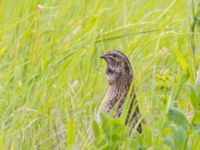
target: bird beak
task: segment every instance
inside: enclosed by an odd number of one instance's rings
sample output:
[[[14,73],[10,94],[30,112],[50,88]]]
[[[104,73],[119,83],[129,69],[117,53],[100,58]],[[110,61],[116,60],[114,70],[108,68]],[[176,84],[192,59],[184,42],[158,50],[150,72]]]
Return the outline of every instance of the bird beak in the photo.
[[[104,54],[99,57],[106,60],[106,55]]]

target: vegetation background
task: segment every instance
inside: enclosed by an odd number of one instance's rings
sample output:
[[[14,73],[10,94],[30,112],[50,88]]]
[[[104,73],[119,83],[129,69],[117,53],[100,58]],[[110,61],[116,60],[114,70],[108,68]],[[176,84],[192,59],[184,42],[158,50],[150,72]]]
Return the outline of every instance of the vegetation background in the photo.
[[[111,0],[104,1],[98,0],[8,0],[0,0],[0,149],[25,149],[140,149],[168,149],[177,150],[186,149],[191,150],[200,149],[200,87],[197,76],[200,54],[200,4],[198,0]],[[129,58],[134,70],[134,82],[141,111],[146,123],[143,136],[136,134],[127,136],[127,129],[123,124],[123,118],[114,120],[108,117],[102,116],[102,123],[98,125],[95,121],[95,115],[105,93],[107,84],[105,76],[105,62],[99,59],[100,54],[112,49],[118,49],[124,52]],[[93,128],[94,135],[90,137],[90,133]]]

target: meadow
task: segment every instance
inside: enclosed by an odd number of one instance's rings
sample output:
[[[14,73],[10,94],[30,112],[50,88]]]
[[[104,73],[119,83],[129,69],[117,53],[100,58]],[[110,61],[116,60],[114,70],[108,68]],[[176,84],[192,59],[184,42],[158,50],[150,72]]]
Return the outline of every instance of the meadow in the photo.
[[[196,0],[111,0],[104,1],[98,0],[8,0],[0,0],[0,146],[0,150],[58,149],[103,149],[108,150],[119,149],[123,150],[130,149],[173,150],[198,150],[200,146],[200,62],[200,1]],[[107,83],[105,75],[106,63],[98,57],[102,54],[111,49],[121,50],[128,56],[134,71],[134,85],[136,89],[138,103],[146,123],[143,127],[143,136],[135,132],[132,136],[127,135],[127,129],[124,125],[124,117],[117,119],[102,115],[101,125],[96,123],[95,116],[107,89]],[[92,129],[93,135],[89,136]]]

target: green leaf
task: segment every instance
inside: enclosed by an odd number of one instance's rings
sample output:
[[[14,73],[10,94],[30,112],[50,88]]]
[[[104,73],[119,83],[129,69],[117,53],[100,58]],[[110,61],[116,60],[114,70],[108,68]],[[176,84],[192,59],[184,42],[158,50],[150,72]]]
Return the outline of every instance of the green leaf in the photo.
[[[180,150],[179,149],[181,150],[186,148],[184,147],[188,144],[186,144],[187,140],[187,131],[183,128],[174,124],[170,124],[171,132],[170,131],[168,135],[164,137],[164,143],[169,146],[172,150],[178,150],[176,149]]]
[[[198,107],[200,107],[200,82],[198,82],[196,86],[196,96],[198,100]]]
[[[188,85],[190,96],[190,100],[195,110],[196,108],[197,110],[198,103],[198,99],[197,98],[195,89],[193,85],[189,84]]]
[[[75,135],[74,130],[74,118],[71,118],[68,124],[67,131],[68,135],[67,133],[67,142],[69,146],[75,145],[74,144]]]
[[[101,126],[104,132],[106,133],[110,133],[112,131],[111,128],[112,130],[111,118],[109,118],[102,113],[100,114],[101,120]]]
[[[169,120],[174,122],[176,124],[180,126],[186,130],[188,127],[188,122],[186,118],[184,113],[180,110],[176,108],[170,108],[169,112],[168,113],[168,118]]]
[[[193,128],[196,133],[200,134],[200,124],[196,125],[195,124],[194,128]]]
[[[96,121],[93,121],[93,128],[94,138],[98,138],[99,140],[103,138],[103,133],[98,124]]]
[[[143,139],[145,146],[150,147],[151,146],[153,142],[152,143],[153,139],[152,141],[152,135],[150,129],[145,126],[143,126],[144,138],[143,136],[144,140]]]
[[[196,111],[192,120],[192,123],[195,125],[200,124],[200,111]]]
[[[173,133],[173,140],[176,147],[176,149],[184,149],[185,144],[187,137],[186,131],[182,128],[178,128],[174,130]]]
[[[183,56],[179,50],[175,49],[174,50],[175,54],[178,61],[180,65],[184,71],[186,74],[188,70],[188,65],[186,60]]]
[[[174,144],[171,139],[172,138],[166,137],[164,137],[164,143],[170,147],[171,149],[172,150],[176,150],[176,148]]]

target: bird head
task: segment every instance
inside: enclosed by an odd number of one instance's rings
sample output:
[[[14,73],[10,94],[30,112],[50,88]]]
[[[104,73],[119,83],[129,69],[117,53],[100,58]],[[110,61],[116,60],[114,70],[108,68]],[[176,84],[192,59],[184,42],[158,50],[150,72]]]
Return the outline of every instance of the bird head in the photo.
[[[107,79],[110,85],[114,83],[119,81],[124,80],[127,78],[131,78],[132,81],[132,69],[130,63],[128,59],[122,52],[115,50],[111,50],[106,53],[100,56],[107,62],[106,73]]]

